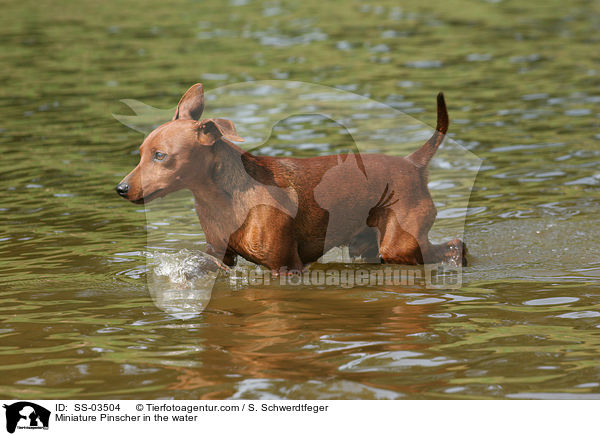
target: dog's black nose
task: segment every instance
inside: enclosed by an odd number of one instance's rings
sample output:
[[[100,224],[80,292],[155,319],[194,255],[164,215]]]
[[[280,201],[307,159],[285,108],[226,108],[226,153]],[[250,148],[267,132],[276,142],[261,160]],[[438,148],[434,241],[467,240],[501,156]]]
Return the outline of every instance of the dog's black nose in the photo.
[[[127,183],[123,182],[117,185],[115,189],[118,194],[123,197],[127,195],[129,189],[129,185]]]

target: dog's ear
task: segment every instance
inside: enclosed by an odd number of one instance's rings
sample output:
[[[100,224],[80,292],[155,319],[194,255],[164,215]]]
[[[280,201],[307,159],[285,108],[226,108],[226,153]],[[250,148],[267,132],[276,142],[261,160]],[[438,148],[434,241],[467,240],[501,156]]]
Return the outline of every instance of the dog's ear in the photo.
[[[245,141],[237,133],[237,132],[232,121],[224,119],[207,119],[198,124],[198,136],[201,144],[210,146],[220,139],[224,138],[231,141],[240,142]]]
[[[204,91],[202,83],[197,83],[188,89],[179,102],[172,120],[199,120],[204,110]]]

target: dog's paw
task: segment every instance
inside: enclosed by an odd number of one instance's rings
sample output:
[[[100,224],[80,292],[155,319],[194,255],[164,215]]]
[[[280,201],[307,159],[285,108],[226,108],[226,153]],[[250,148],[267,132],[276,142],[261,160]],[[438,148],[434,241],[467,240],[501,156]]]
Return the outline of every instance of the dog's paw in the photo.
[[[448,248],[444,256],[444,261],[449,264],[455,266],[467,266],[467,249],[466,244],[459,239],[454,239],[447,243]]]

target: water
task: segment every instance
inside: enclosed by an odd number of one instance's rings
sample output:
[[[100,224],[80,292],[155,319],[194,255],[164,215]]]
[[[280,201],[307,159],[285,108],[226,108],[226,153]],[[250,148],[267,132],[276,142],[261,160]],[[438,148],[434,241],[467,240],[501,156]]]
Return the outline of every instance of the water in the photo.
[[[426,5],[422,2],[335,3],[297,2],[155,2],[124,9],[114,2],[76,3],[59,8],[39,2],[4,2],[0,38],[3,68],[0,92],[0,213],[0,346],[1,396],[20,398],[411,398],[598,398],[600,337],[598,224],[600,71],[594,57],[599,41],[598,4],[581,1],[561,3],[507,1]],[[158,108],[172,108],[188,85],[202,80],[207,90],[235,82],[270,79],[297,80],[335,87],[381,101],[430,125],[435,124],[434,97],[439,89],[445,91],[451,118],[451,137],[483,160],[471,197],[464,237],[473,256],[461,289],[433,290],[422,286],[353,288],[292,286],[233,286],[226,277],[218,278],[209,305],[197,316],[192,306],[183,316],[158,309],[147,285],[155,269],[145,260],[157,248],[145,238],[149,223],[143,209],[117,198],[112,188],[137,162],[136,149],[144,136],[114,120],[111,113],[132,115],[120,99],[135,99]],[[343,149],[346,138],[332,122],[307,117],[288,120],[278,125],[265,153],[309,156]],[[189,253],[202,247],[201,227],[188,215],[168,217],[156,226],[165,236],[163,248],[186,233]],[[260,110],[276,110],[260,92],[245,116],[260,115]],[[444,180],[451,178],[453,167],[438,166],[431,171]],[[172,252],[158,266],[166,269],[182,253]]]

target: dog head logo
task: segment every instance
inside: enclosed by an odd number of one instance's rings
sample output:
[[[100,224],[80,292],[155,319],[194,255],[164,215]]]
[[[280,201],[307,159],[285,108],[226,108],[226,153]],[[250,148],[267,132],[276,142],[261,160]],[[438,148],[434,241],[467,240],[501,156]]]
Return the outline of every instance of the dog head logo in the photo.
[[[4,405],[6,417],[6,428],[9,433],[14,433],[17,428],[22,429],[48,429],[51,412],[43,407],[31,402],[22,401],[8,405]]]

